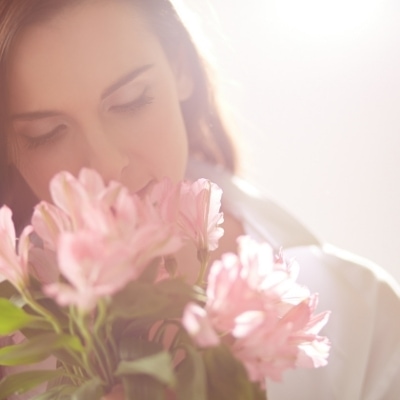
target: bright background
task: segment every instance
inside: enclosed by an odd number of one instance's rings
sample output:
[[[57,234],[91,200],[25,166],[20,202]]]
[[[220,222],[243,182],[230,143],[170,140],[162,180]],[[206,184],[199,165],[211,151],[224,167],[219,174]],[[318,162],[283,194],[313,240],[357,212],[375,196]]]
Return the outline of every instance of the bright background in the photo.
[[[243,174],[267,195],[292,212],[320,238],[370,259],[382,265],[400,281],[400,133],[400,1],[393,0],[175,0],[201,47],[216,66],[223,96],[229,100],[231,121],[240,133],[245,149]]]

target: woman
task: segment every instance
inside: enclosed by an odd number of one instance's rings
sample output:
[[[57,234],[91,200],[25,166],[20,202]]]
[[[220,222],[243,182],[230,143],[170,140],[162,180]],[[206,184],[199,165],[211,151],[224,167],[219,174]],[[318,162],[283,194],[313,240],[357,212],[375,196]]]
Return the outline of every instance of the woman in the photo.
[[[2,152],[2,192],[6,201],[15,205],[23,195],[20,189],[27,183],[36,198],[49,200],[48,181],[59,170],[67,170],[75,174],[84,166],[97,169],[106,180],[116,179],[128,186],[133,192],[144,193],[154,180],[167,176],[178,182],[186,175],[192,178],[205,175],[224,188],[225,236],[215,257],[228,250],[235,250],[237,236],[245,232],[285,249],[287,256],[297,258],[303,267],[300,281],[321,294],[321,308],[333,310],[331,321],[324,332],[333,342],[329,366],[316,371],[294,371],[286,375],[283,384],[269,384],[268,399],[394,399],[400,387],[400,321],[396,316],[399,311],[400,295],[396,286],[379,268],[360,264],[319,243],[308,231],[278,207],[244,188],[242,182],[232,176],[236,163],[232,144],[222,124],[200,59],[185,29],[168,0],[0,0],[1,130]],[[196,256],[185,249],[179,257],[189,261]],[[25,203],[22,209],[29,211],[20,220],[28,219],[30,205]],[[118,390],[114,396],[123,396]]]

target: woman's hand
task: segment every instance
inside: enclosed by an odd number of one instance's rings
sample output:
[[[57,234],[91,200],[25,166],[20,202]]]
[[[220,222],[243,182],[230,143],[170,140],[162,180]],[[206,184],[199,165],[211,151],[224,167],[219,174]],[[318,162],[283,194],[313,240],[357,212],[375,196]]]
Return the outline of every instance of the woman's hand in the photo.
[[[103,396],[102,400],[125,400],[123,389],[122,385],[116,385],[111,392],[104,396]]]

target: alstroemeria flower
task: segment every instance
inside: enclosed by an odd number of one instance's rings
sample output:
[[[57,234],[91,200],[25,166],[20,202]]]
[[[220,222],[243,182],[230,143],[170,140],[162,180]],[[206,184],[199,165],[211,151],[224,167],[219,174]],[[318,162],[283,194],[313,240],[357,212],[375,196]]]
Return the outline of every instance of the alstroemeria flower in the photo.
[[[220,225],[223,223],[223,213],[220,212],[222,191],[216,184],[204,179],[200,179],[192,183],[184,181],[181,185],[179,225],[180,225],[183,235],[193,241],[198,250],[214,251],[217,248],[219,239],[223,236],[224,230]]]
[[[112,182],[106,186],[98,172],[83,167],[77,178],[65,171],[61,172],[54,176],[50,183],[50,190],[54,204],[70,218],[73,230],[86,229],[99,231],[107,233],[112,222],[112,209],[113,203],[122,189],[122,185],[116,182]]]
[[[56,248],[59,271],[66,279],[67,283],[55,283],[45,286],[45,292],[62,305],[73,304],[86,311],[94,307],[99,298],[110,295],[120,290],[129,282],[138,278],[152,261],[160,257],[169,255],[177,251],[181,245],[181,239],[174,223],[167,223],[164,219],[160,208],[151,202],[129,193],[128,189],[116,182],[105,185],[98,174],[94,171],[83,169],[76,179],[70,173],[63,172],[55,176],[51,183],[53,197],[57,207],[43,205],[37,208],[35,215],[35,225],[47,248]]]
[[[44,287],[45,293],[50,296],[55,298],[60,305],[75,305],[84,310],[91,310],[96,304],[98,299],[116,292],[128,282],[131,277],[132,270],[129,266],[129,249],[123,247],[119,241],[112,243],[103,237],[87,231],[75,233],[65,233],[60,237],[58,249],[58,263],[61,272],[69,283],[54,283]]]
[[[31,221],[33,227],[36,233],[39,235],[43,242],[45,248],[55,251],[57,246],[58,237],[63,232],[72,230],[72,220],[66,213],[59,208],[42,200],[39,204],[35,206]]]
[[[207,314],[206,310],[194,303],[190,303],[185,307],[182,319],[183,323],[185,327],[188,332],[196,341],[197,345],[204,348],[216,346],[220,344],[220,339],[217,333],[214,328],[210,319]]]
[[[30,225],[25,227],[18,241],[17,252],[16,249],[16,235],[14,225],[12,219],[12,211],[6,206],[2,206],[0,209],[0,281],[7,280],[11,282],[15,287],[19,288],[27,283],[29,275],[28,274],[28,253],[31,245],[30,243],[29,236],[32,231],[32,227]]]
[[[207,302],[204,309],[192,303],[186,307],[182,321],[185,328],[199,346],[204,347],[216,345],[224,341],[231,349],[233,353],[245,366],[250,380],[258,382],[264,387],[266,378],[280,380],[283,370],[297,366],[308,367],[318,367],[326,364],[330,346],[328,339],[317,335],[328,319],[329,311],[313,316],[317,303],[317,295],[311,295],[307,289],[296,283],[297,265],[293,264],[293,270],[280,259],[276,259],[272,248],[266,243],[260,244],[248,237],[240,237],[238,255],[229,253],[222,256],[221,260],[214,262],[209,272],[207,291]]]
[[[42,284],[48,284],[53,283],[58,281],[60,277],[60,272],[58,267],[57,256],[56,252],[45,248],[36,247],[32,247],[29,252],[29,258],[30,272],[35,279]]]
[[[170,223],[175,224],[177,221],[180,205],[180,184],[175,184],[168,178],[163,178],[163,179],[153,184],[148,194],[144,197],[143,201],[149,201],[155,208],[162,219],[166,223]]]
[[[111,237],[88,231],[65,233],[60,236],[58,247],[58,265],[63,276],[67,279],[68,283],[55,283],[45,287],[45,292],[58,301],[60,305],[69,305],[74,304],[84,310],[89,310],[94,307],[99,298],[114,294],[131,281],[137,279],[152,260],[160,256],[173,253],[180,247],[179,238],[172,236],[164,226],[148,224],[138,228],[129,236],[121,236]]]

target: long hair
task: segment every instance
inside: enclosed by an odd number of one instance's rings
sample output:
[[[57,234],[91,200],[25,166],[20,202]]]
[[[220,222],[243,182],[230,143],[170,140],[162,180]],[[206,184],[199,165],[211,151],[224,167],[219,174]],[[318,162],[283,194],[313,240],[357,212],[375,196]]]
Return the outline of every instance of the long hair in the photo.
[[[177,48],[185,61],[194,83],[193,94],[181,104],[182,113],[188,137],[189,151],[192,157],[200,158],[214,164],[219,164],[234,172],[236,163],[234,150],[232,142],[223,124],[206,68],[206,64],[200,56],[189,34],[169,0],[125,0],[133,3],[143,15],[160,42],[167,57],[172,62],[177,56]],[[10,163],[7,139],[7,122],[5,93],[7,93],[7,64],[10,51],[19,32],[30,24],[39,23],[50,18],[61,10],[79,2],[83,2],[88,0],[0,0],[0,204],[7,203],[15,208],[16,218],[22,221],[29,215],[30,210],[25,210],[28,196],[33,204],[34,195],[29,190],[16,169]],[[21,203],[20,191],[25,191],[24,201]]]

